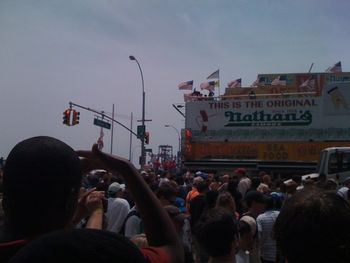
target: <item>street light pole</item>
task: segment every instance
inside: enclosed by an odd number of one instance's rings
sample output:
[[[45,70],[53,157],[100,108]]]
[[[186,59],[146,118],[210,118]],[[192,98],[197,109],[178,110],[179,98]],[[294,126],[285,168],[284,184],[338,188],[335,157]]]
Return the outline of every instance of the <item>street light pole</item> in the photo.
[[[130,55],[129,58],[131,60],[136,62],[139,68],[141,74],[142,86],[142,122],[143,132],[141,135],[141,155],[140,162],[141,168],[142,170],[145,165],[145,133],[146,129],[145,124],[145,97],[144,82],[143,73],[140,65],[138,61],[134,56]]]
[[[172,125],[169,125],[167,124],[163,126],[168,127],[170,127],[176,130],[178,137],[178,150],[177,154],[178,164],[179,168],[181,166],[180,162],[181,162],[180,154],[181,150],[181,138],[180,133],[178,129]]]

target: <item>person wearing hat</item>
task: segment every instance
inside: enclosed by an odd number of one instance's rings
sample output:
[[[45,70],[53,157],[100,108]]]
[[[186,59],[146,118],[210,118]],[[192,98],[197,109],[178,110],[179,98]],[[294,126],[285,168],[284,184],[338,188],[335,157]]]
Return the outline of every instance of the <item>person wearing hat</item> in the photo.
[[[189,191],[186,197],[186,207],[187,211],[190,211],[190,204],[191,200],[198,196],[199,194],[198,189],[197,191],[197,186],[199,183],[204,181],[203,177],[197,176],[193,179],[192,189],[193,190]]]
[[[247,177],[246,173],[246,169],[242,168],[238,168],[233,172],[238,176],[239,182],[237,187],[238,191],[243,195],[241,196],[245,196],[245,195],[247,191],[250,187],[252,183],[250,179]]]
[[[108,203],[106,215],[106,222],[107,220],[106,230],[118,233],[121,229],[126,218],[130,210],[129,204],[122,196],[125,189],[125,184],[120,184],[117,182],[113,182],[115,183],[110,184],[108,188]]]

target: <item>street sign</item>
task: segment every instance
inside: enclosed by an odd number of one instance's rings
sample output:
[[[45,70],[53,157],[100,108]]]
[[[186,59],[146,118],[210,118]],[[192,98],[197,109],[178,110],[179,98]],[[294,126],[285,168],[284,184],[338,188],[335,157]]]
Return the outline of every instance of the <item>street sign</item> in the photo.
[[[149,152],[152,153],[152,149],[151,148],[147,148],[146,147],[145,152]]]
[[[145,125],[138,125],[137,128],[137,138],[139,138],[139,139],[144,137],[145,131]]]
[[[111,123],[108,122],[97,118],[95,118],[94,121],[94,125],[104,128],[109,129],[111,128]]]

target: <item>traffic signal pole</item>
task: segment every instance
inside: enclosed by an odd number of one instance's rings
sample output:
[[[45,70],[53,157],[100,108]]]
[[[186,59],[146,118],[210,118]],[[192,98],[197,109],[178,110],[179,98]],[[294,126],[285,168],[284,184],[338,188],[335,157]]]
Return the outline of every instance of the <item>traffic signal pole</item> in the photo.
[[[96,110],[71,102],[69,102],[70,108],[74,107],[72,106],[76,107],[101,115],[102,118],[105,118],[120,125],[121,126],[137,137],[138,137],[138,135],[126,126],[123,124],[119,122],[113,118],[107,115],[103,112],[100,112]]]

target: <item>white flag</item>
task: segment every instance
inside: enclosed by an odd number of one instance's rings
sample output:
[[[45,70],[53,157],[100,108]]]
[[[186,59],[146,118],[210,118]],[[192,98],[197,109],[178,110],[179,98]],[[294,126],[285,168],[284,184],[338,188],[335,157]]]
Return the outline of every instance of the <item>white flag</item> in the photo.
[[[219,79],[219,69],[217,70],[208,76],[207,79]]]
[[[104,148],[103,138],[104,136],[103,129],[101,126],[100,135],[97,141],[98,149],[101,150],[102,150],[103,146]]]

